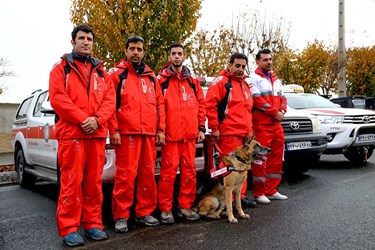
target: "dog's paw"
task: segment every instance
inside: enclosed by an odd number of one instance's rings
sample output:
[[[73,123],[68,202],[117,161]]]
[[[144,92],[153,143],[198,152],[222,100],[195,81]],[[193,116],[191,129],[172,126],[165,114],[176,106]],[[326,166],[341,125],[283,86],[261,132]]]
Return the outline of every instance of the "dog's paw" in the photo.
[[[238,220],[235,218],[230,218],[232,219],[228,219],[230,223],[238,223]]]
[[[226,211],[222,211],[220,214],[220,215],[225,216],[227,216],[227,212]]]
[[[241,216],[240,214],[240,217],[246,219],[250,219],[250,215],[246,214],[242,214]]]

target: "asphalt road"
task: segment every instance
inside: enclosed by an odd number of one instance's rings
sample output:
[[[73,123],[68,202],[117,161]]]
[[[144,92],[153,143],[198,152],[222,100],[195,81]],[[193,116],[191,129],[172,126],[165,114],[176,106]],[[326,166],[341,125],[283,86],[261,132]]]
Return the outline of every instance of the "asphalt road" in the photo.
[[[241,219],[238,224],[230,224],[225,219],[209,221],[190,222],[182,221],[173,226],[161,226],[154,228],[133,228],[126,234],[120,235],[113,232],[110,220],[106,219],[107,230],[110,236],[109,240],[102,242],[96,242],[86,239],[85,249],[183,249],[375,249],[375,194],[374,190],[375,168],[375,156],[371,158],[369,163],[363,167],[353,166],[342,157],[334,156],[323,156],[318,166],[299,178],[284,176],[279,191],[289,196],[289,201],[274,201],[269,205],[259,205],[254,209],[250,209],[251,220],[245,220]],[[48,184],[38,185],[31,190],[23,189],[17,185],[5,186],[0,187],[0,249],[61,249],[65,248],[56,231],[55,213],[56,205],[55,186]]]

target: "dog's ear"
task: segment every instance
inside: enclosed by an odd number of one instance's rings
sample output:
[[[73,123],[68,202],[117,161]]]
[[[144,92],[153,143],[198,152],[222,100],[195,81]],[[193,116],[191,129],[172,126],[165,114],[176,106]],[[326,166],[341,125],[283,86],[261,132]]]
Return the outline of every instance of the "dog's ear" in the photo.
[[[247,134],[244,139],[243,142],[243,146],[246,146],[248,144],[250,144],[248,143],[252,140],[251,139],[248,134]]]

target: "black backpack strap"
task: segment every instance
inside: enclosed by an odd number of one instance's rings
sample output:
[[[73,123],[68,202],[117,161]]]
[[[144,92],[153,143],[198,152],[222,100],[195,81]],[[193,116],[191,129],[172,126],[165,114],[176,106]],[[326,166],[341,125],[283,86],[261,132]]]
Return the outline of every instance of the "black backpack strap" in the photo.
[[[225,118],[225,111],[228,101],[230,90],[232,87],[231,79],[229,78],[228,77],[228,82],[224,84],[224,85],[226,89],[226,93],[223,99],[219,102],[218,107],[218,119],[219,123],[223,122]]]
[[[170,77],[166,77],[166,80],[165,81],[161,83],[161,90],[164,96],[164,90],[168,88],[170,79]]]
[[[64,74],[66,78],[66,75],[70,74],[71,68],[70,64],[68,62],[64,67]]]
[[[193,90],[196,97],[196,85],[192,82],[190,77],[187,78],[188,83]]]
[[[169,86],[169,82],[171,77],[166,77],[166,80],[165,81],[161,83],[162,92],[164,95],[164,90],[168,88]],[[196,97],[196,85],[192,82],[190,77],[189,77],[187,78],[186,78],[190,87],[193,89],[195,95]]]
[[[116,90],[116,109],[118,110],[121,106],[121,91],[124,86],[123,85],[123,80],[127,79],[128,74],[128,70],[126,67],[123,72],[120,74],[119,75],[119,83]]]
[[[104,74],[103,70],[99,69],[97,69],[97,74],[98,72],[99,77],[104,78]]]
[[[154,84],[155,84],[155,80],[153,76],[149,75],[147,75],[150,81]]]

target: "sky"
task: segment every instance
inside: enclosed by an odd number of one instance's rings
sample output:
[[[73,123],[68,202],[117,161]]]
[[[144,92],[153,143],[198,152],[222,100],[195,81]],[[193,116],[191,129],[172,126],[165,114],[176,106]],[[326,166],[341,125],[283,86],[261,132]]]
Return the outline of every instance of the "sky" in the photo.
[[[4,89],[4,93],[0,95],[0,103],[18,103],[37,89],[48,89],[49,71],[63,54],[71,51],[70,36],[73,26],[70,20],[70,1],[66,0],[0,0],[0,57],[6,59],[9,66],[5,69],[13,72],[17,75],[13,77],[0,78],[0,86]],[[338,0],[316,0],[312,1],[292,0],[203,0],[200,19],[198,23],[198,29],[213,30],[221,26],[230,27],[232,20],[242,12],[256,13],[267,18],[275,17],[278,21],[281,17],[286,24],[290,23],[289,47],[301,50],[316,39],[327,45],[336,45],[338,40]],[[346,37],[345,42],[347,47],[358,46],[375,46],[375,0],[345,0],[345,23]]]

